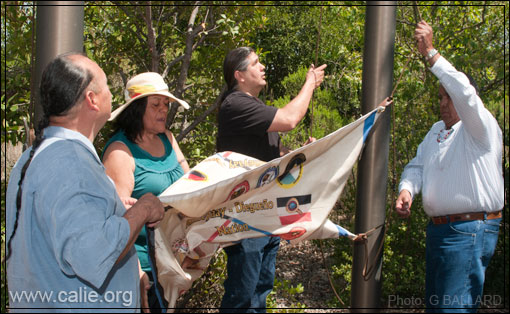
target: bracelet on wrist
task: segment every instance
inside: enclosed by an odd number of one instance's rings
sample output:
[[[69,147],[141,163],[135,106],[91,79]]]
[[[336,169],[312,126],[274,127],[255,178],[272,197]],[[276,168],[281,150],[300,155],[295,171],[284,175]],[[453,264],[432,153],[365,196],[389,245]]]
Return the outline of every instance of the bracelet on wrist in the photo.
[[[430,49],[432,50],[428,51],[427,55],[425,56],[425,60],[428,61],[432,59],[438,52],[436,49]]]

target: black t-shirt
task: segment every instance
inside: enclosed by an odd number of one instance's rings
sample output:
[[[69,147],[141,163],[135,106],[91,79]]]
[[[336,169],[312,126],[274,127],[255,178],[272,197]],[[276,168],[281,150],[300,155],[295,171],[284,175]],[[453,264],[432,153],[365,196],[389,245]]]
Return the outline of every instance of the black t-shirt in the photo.
[[[275,116],[278,109],[264,104],[260,99],[251,96],[243,92],[237,91],[227,96],[221,105],[218,116],[218,120],[219,128],[216,148],[218,152],[225,151],[231,151],[241,153],[258,159],[264,161],[268,161],[280,157],[280,138],[278,132],[267,132]]]

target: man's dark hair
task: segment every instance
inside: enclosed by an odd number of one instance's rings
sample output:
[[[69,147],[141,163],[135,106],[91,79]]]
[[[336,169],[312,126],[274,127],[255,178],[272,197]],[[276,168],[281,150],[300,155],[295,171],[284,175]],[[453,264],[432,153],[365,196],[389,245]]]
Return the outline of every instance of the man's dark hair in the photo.
[[[41,106],[46,117],[64,115],[73,107],[77,104],[86,88],[93,79],[93,75],[90,71],[75,64],[71,57],[77,53],[69,53],[57,57],[51,62],[48,65],[43,72],[40,87]]]
[[[115,119],[115,126],[113,134],[117,133],[119,131],[123,131],[127,139],[134,143],[141,134],[144,129],[143,124],[143,118],[147,105],[148,97],[143,97],[133,101],[127,108],[123,110],[121,114]]]
[[[227,85],[223,92],[221,96],[221,102],[231,93],[236,90],[238,83],[235,77],[235,71],[245,71],[249,65],[248,56],[255,50],[250,47],[240,47],[230,51],[226,56],[224,60],[223,66],[224,78]]]
[[[30,153],[29,158],[23,166],[21,171],[16,200],[16,216],[12,234],[8,240],[8,250],[6,260],[11,256],[12,249],[11,242],[17,230],[19,214],[21,209],[22,191],[22,187],[26,172],[30,164],[37,149],[43,141],[43,131],[49,124],[49,117],[54,116],[63,116],[78,103],[85,90],[94,77],[91,71],[76,64],[71,57],[78,55],[85,56],[80,53],[67,53],[58,56],[47,65],[42,75],[40,86],[39,90],[43,114],[38,126],[35,130],[35,138]]]
[[[473,77],[469,73],[465,72],[461,72],[464,73],[469,80],[470,84],[474,87],[477,94],[479,95],[479,89],[477,84]]]
[[[478,86],[476,82],[472,76],[468,73],[467,72],[459,71],[460,72],[464,74],[468,79],[470,83],[474,88],[477,95],[480,95],[479,92]]]

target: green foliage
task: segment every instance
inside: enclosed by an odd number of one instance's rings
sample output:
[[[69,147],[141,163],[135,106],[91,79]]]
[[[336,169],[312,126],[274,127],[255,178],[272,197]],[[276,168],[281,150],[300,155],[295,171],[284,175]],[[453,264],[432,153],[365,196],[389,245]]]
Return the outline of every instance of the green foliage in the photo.
[[[397,7],[397,26],[395,50],[395,66],[394,81],[403,74],[395,96],[389,163],[387,203],[387,233],[384,250],[381,306],[387,306],[388,296],[397,293],[402,297],[415,298],[424,296],[425,264],[425,227],[428,221],[419,195],[413,204],[413,215],[407,220],[401,220],[392,211],[396,197],[397,184],[404,167],[414,156],[418,145],[434,122],[439,120],[437,79],[425,67],[414,46],[414,18],[411,6]],[[501,29],[504,15],[502,6],[492,7],[483,5],[458,7],[420,7],[422,17],[434,27],[435,44],[442,54],[457,67],[474,76],[480,88],[482,100],[497,119],[503,130],[505,125],[504,107],[508,108],[508,99],[504,97],[503,72],[508,66],[501,57],[505,46]],[[360,8],[328,7],[327,14],[323,15],[323,23],[332,24],[350,25],[344,28],[351,35],[321,40],[321,55],[334,55],[335,60],[344,60],[348,56],[353,60],[342,67],[337,62],[332,72],[329,61],[323,88],[314,95],[316,109],[313,119],[321,126],[314,129],[314,136],[320,138],[316,130],[330,127],[334,130],[360,116],[361,56],[364,17]],[[306,73],[306,66],[302,60],[313,60],[314,55],[310,50],[299,57],[285,51],[298,41],[292,31],[287,36],[274,41],[264,37],[261,42],[270,41],[265,45],[271,52],[266,55],[266,64],[273,56],[280,67],[281,63],[294,65],[289,75],[281,76],[285,71],[278,71],[278,91],[269,90],[265,93],[271,95],[283,94],[272,103],[278,107],[283,107],[297,93]],[[349,307],[352,263],[352,244],[344,241],[327,242],[333,247],[335,264],[331,269],[336,287],[342,301],[331,300],[327,303],[333,307]],[[502,295],[509,283],[503,279],[505,268],[497,266],[503,264],[505,239],[508,244],[508,234],[504,229],[509,227],[504,224],[496,253],[487,271],[486,293]],[[356,189],[355,170],[346,187],[338,205],[332,213],[332,217],[344,217],[336,222],[354,231],[353,213],[355,206]],[[284,136],[283,143],[291,148],[299,147],[309,134],[310,116],[310,112],[297,128]],[[284,29],[300,22],[301,15],[286,19],[289,9],[275,17],[277,25]],[[508,131],[504,137],[506,162],[504,178],[508,178]],[[317,25],[318,8],[311,8],[311,15],[317,19],[306,25]],[[331,23],[328,17],[331,12],[335,13],[336,20]],[[339,112],[342,120],[327,118]],[[281,47],[282,51],[275,57],[271,53]],[[338,33],[338,29],[330,26],[328,30]],[[324,31],[321,38],[328,37],[328,32]],[[463,23],[457,23],[461,15]],[[275,25],[274,33],[280,31]],[[329,91],[321,96],[321,91]],[[327,50],[331,44],[331,53]],[[271,29],[269,24],[265,30]]]
[[[226,278],[226,267],[227,255],[223,250],[219,250],[212,259],[208,267],[200,278],[194,282],[191,289],[189,290],[177,300],[176,308],[179,308],[179,312],[185,312],[196,313],[196,309],[192,308],[219,308],[224,291],[223,284]]]
[[[9,142],[14,144],[23,140],[22,135],[23,137],[24,124],[23,119],[28,120],[26,116],[20,115],[19,112],[23,110],[23,104],[13,104],[13,99],[17,98],[17,94],[15,94],[6,100],[5,97],[5,93],[1,97],[1,107],[2,125],[4,129],[1,136],[2,143],[6,143]]]
[[[191,133],[179,144],[182,151],[187,153],[186,158],[191,168],[211,155],[215,152],[216,138],[216,130],[215,117],[213,116],[207,118],[207,120],[197,126],[197,128]]]
[[[182,57],[186,46],[186,32],[193,7],[183,1],[164,2],[152,1],[152,13],[158,58],[154,62],[147,43],[147,25],[143,18],[146,3],[114,1],[97,5],[92,2],[85,3],[85,52],[105,70],[113,96],[114,109],[124,102],[123,91],[125,80],[136,73],[153,70],[167,73],[165,78],[172,92],[177,91],[191,104],[190,110],[176,113],[170,128],[177,138],[192,122],[200,118],[215,102],[223,85],[222,62],[227,51],[238,46],[253,46],[265,65],[268,84],[260,97],[268,104],[281,108],[298,94],[310,65],[327,63],[325,80],[313,97],[313,116],[310,110],[296,129],[283,135],[283,144],[292,149],[300,147],[310,134],[320,138],[358,118],[361,113],[361,101],[365,16],[364,2],[323,1],[322,8],[315,2],[305,2],[306,6],[297,6],[292,2],[255,2],[247,5],[243,2],[208,2],[198,8],[195,26],[204,24],[208,28],[195,39],[196,48],[191,55],[183,90],[177,90],[180,75],[183,69]],[[400,296],[419,297],[424,296],[424,231],[427,220],[419,196],[413,204],[413,214],[409,220],[401,220],[392,212],[398,181],[405,165],[414,157],[417,147],[433,123],[439,120],[437,79],[425,66],[415,47],[413,36],[415,20],[412,5],[398,1],[393,84],[403,75],[394,97],[386,204],[388,225],[384,251],[381,305],[386,306],[388,295],[398,292]],[[506,22],[509,6],[503,1],[485,2],[479,1],[445,2],[419,1],[420,15],[434,27],[434,46],[456,67],[472,74],[481,90],[480,96],[504,131],[509,118],[508,81],[504,79],[508,69],[508,47]],[[19,2],[2,2],[2,125],[7,132],[2,132],[2,143],[24,141],[23,118],[31,120],[30,100],[32,43],[32,4],[24,6]],[[180,301],[181,307],[218,307],[222,293],[226,258],[222,252],[215,257],[206,273]],[[344,308],[350,306],[352,258],[352,242],[327,240],[324,245],[333,252],[330,271],[342,302],[335,299],[324,301],[330,306]],[[214,153],[217,128],[214,110],[180,141],[180,145],[191,166]],[[493,261],[488,267],[485,289],[486,294],[509,295],[509,267],[504,254],[510,244],[508,223],[504,223]],[[354,231],[357,182],[357,165],[329,219]],[[274,290],[291,298],[299,293],[300,283],[276,282]],[[504,168],[505,182],[509,182],[509,133],[504,132]],[[107,124],[96,139],[95,145],[99,152],[110,135],[111,125]],[[273,293],[268,299],[270,307],[277,306]],[[2,213],[5,209],[5,198],[2,194]],[[2,264],[2,279],[6,272]],[[297,309],[307,306],[297,303]],[[2,219],[2,232],[6,223]]]
[[[295,286],[291,284],[288,280],[279,281],[278,279],[275,279],[274,287],[267,299],[267,303],[268,313],[300,313],[307,307],[303,304],[297,302],[295,297],[297,293],[298,294],[302,293],[304,289],[301,283],[299,283]],[[289,307],[285,309],[279,309],[278,304],[276,299],[276,295],[279,295],[291,303]]]
[[[117,1],[108,5],[97,6],[92,4],[85,7],[85,49],[88,55],[103,68],[108,77],[113,96],[113,109],[124,103],[123,90],[126,80],[137,73],[152,71],[162,73],[173,94],[186,100],[191,106],[189,110],[179,111],[175,117],[170,117],[169,125],[176,138],[193,122],[204,114],[215,102],[223,85],[222,73],[221,69],[224,56],[227,51],[238,45],[251,45],[248,38],[250,33],[264,26],[263,10],[256,7],[232,6],[219,6],[211,2],[197,7],[196,21],[192,28],[199,31],[201,26],[205,30],[198,33],[193,42],[194,48],[188,65],[182,61],[185,51],[189,19],[195,7],[180,1],[168,2],[152,1],[151,12],[156,44],[157,58],[151,55],[149,43],[147,24],[144,18],[146,2],[129,2]],[[206,117],[203,122],[184,138],[182,147],[183,153],[191,158],[191,165],[214,153],[216,131],[215,118],[214,113]],[[108,124],[101,131],[95,144],[100,150],[110,136],[112,125]],[[182,89],[179,85],[182,73],[187,73]]]
[[[7,1],[2,3],[1,47],[2,49],[1,59],[2,95],[1,117],[2,129],[1,139],[2,143],[9,142],[13,144],[25,141],[24,125],[23,119],[30,121],[29,116],[31,111],[30,106],[31,101],[30,96],[30,88],[31,84],[30,77],[32,67],[32,63],[31,59],[33,46],[32,45],[33,9],[32,4],[20,5]],[[4,22],[4,18],[9,22]]]
[[[293,130],[288,132],[282,136],[283,144],[291,149],[295,149],[301,146],[307,140],[311,133],[313,137],[320,138],[338,129],[339,127],[348,123],[348,119],[341,116],[338,109],[340,105],[330,90],[324,89],[317,89],[314,93],[314,97],[307,113],[302,122]],[[290,98],[298,94],[304,82],[308,68],[300,67],[296,72],[283,79],[281,84],[287,93],[285,97],[278,98],[272,103],[276,107],[281,108],[290,102]]]

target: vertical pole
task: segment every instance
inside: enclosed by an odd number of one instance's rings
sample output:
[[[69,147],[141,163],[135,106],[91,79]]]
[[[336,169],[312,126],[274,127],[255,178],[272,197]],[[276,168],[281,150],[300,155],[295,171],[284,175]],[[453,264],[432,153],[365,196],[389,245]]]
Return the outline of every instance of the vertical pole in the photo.
[[[372,110],[382,101],[391,94],[393,77],[393,62],[396,20],[396,1],[367,1],[366,13],[362,84],[362,113],[364,114]],[[355,233],[362,233],[384,224],[385,218],[388,160],[391,114],[391,108],[386,108],[366,141],[362,157],[358,165],[358,179],[356,201],[356,210]],[[365,254],[365,246],[361,242],[354,245],[351,291],[351,311],[360,312],[366,311],[373,312],[367,309],[380,308],[381,288],[382,250],[384,231],[384,226],[369,235],[367,244],[368,260]],[[367,275],[362,275],[366,266],[372,266],[373,270]]]
[[[84,1],[37,1],[36,29],[36,53],[34,81],[32,95],[35,95],[35,106],[34,127],[38,128],[38,122],[42,115],[42,109],[40,103],[39,86],[43,70],[50,61],[58,55],[67,52],[83,52],[84,20]]]

